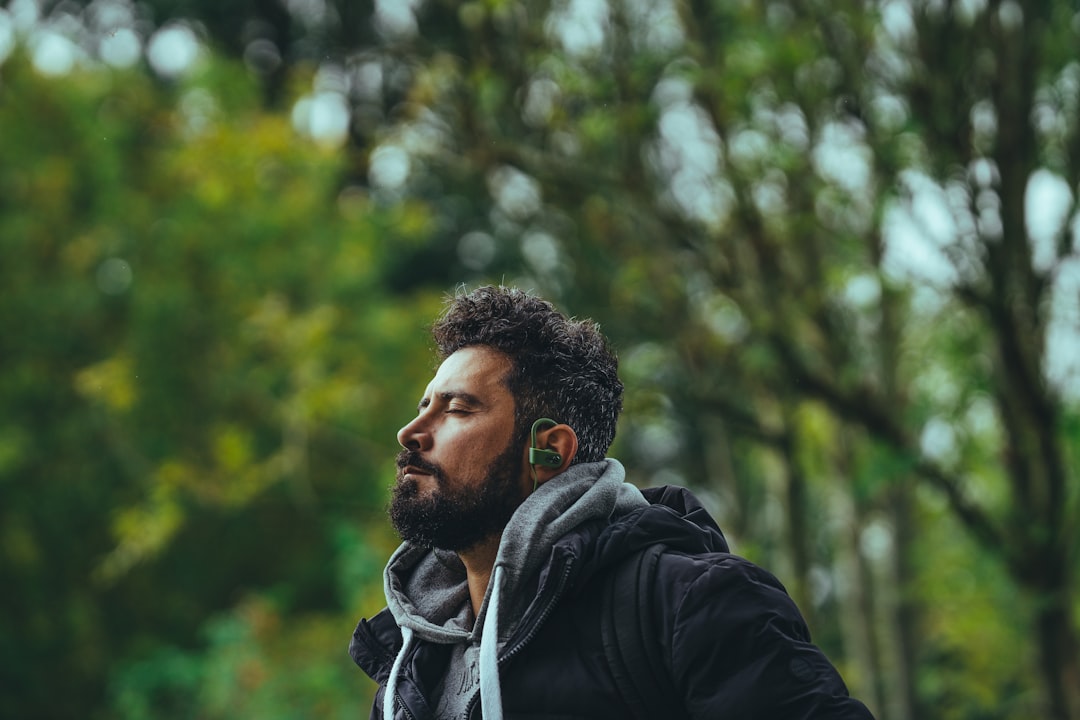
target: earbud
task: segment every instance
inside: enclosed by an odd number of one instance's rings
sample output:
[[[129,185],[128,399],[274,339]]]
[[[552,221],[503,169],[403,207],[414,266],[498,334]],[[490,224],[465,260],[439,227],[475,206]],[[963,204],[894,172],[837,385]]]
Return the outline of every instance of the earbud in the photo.
[[[544,424],[557,425],[557,422],[548,418],[540,418],[533,423],[531,431],[531,446],[529,449],[529,463],[532,465],[540,465],[551,468],[558,468],[562,463],[562,459],[561,454],[554,450],[542,449],[536,447],[537,441],[537,432],[540,425]]]
[[[529,463],[535,465],[541,465],[552,468],[558,468],[562,463],[562,457],[558,452],[551,450],[540,449],[532,447],[529,454]]]
[[[563,464],[563,456],[554,450],[544,450],[537,447],[537,432],[541,425],[555,425],[559,424],[550,418],[541,418],[532,424],[532,442],[529,448],[529,463],[532,467],[532,489],[537,490],[537,464],[546,467],[557,467]]]

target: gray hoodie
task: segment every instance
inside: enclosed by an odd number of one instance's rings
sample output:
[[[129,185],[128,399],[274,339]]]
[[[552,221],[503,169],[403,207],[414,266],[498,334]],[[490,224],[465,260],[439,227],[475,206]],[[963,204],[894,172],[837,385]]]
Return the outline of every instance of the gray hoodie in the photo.
[[[479,642],[479,686],[484,720],[503,720],[501,694],[497,660],[504,644],[512,634],[531,598],[521,590],[530,576],[538,570],[556,541],[583,523],[620,514],[648,504],[637,487],[625,482],[625,470],[617,460],[607,459],[601,462],[578,464],[540,486],[518,508],[503,531],[492,575],[475,623],[469,628],[469,597],[464,566],[456,554],[403,543],[390,558],[384,573],[384,589],[389,609],[402,631],[403,644],[390,672],[383,708],[385,720],[392,720],[397,681],[403,660],[416,636],[431,643],[471,646]]]

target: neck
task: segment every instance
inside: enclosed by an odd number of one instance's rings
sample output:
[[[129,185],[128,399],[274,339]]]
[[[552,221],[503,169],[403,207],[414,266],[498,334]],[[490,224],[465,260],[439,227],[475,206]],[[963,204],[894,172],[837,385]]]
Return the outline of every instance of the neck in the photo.
[[[488,586],[501,539],[501,533],[498,533],[472,547],[467,550],[458,553],[466,569],[469,594],[474,616],[477,616]]]

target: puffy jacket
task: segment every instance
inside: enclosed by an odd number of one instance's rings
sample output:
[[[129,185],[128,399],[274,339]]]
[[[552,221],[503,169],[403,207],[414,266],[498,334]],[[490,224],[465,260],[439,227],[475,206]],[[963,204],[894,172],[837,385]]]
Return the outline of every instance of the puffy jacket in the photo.
[[[850,697],[840,676],[821,650],[811,643],[804,620],[779,581],[763,569],[731,553],[717,525],[688,490],[671,486],[643,491],[650,504],[608,521],[586,523],[559,540],[535,576],[536,594],[498,660],[505,718],[622,720],[634,716],[614,682],[601,639],[604,582],[617,563],[653,544],[664,544],[649,605],[659,640],[657,650],[675,688],[667,718],[719,718],[735,720],[873,719],[863,704]],[[386,610],[358,624],[348,651],[358,666],[379,684],[371,716],[380,719],[391,665],[402,646],[402,635],[392,615]],[[427,699],[447,667],[448,647],[419,641],[405,654],[397,683],[398,706],[395,717],[422,720],[435,717]],[[480,702],[472,703],[469,720],[480,718]]]

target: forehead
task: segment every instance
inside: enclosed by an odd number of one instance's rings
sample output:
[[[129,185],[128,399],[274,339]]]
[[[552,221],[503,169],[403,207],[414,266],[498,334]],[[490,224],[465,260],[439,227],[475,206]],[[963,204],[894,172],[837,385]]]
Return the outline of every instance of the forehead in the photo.
[[[511,369],[511,360],[501,352],[482,346],[471,346],[457,350],[444,360],[427,388],[425,395],[429,397],[434,393],[457,392],[465,392],[482,398],[490,402],[503,395],[509,398],[510,394],[505,381]]]

